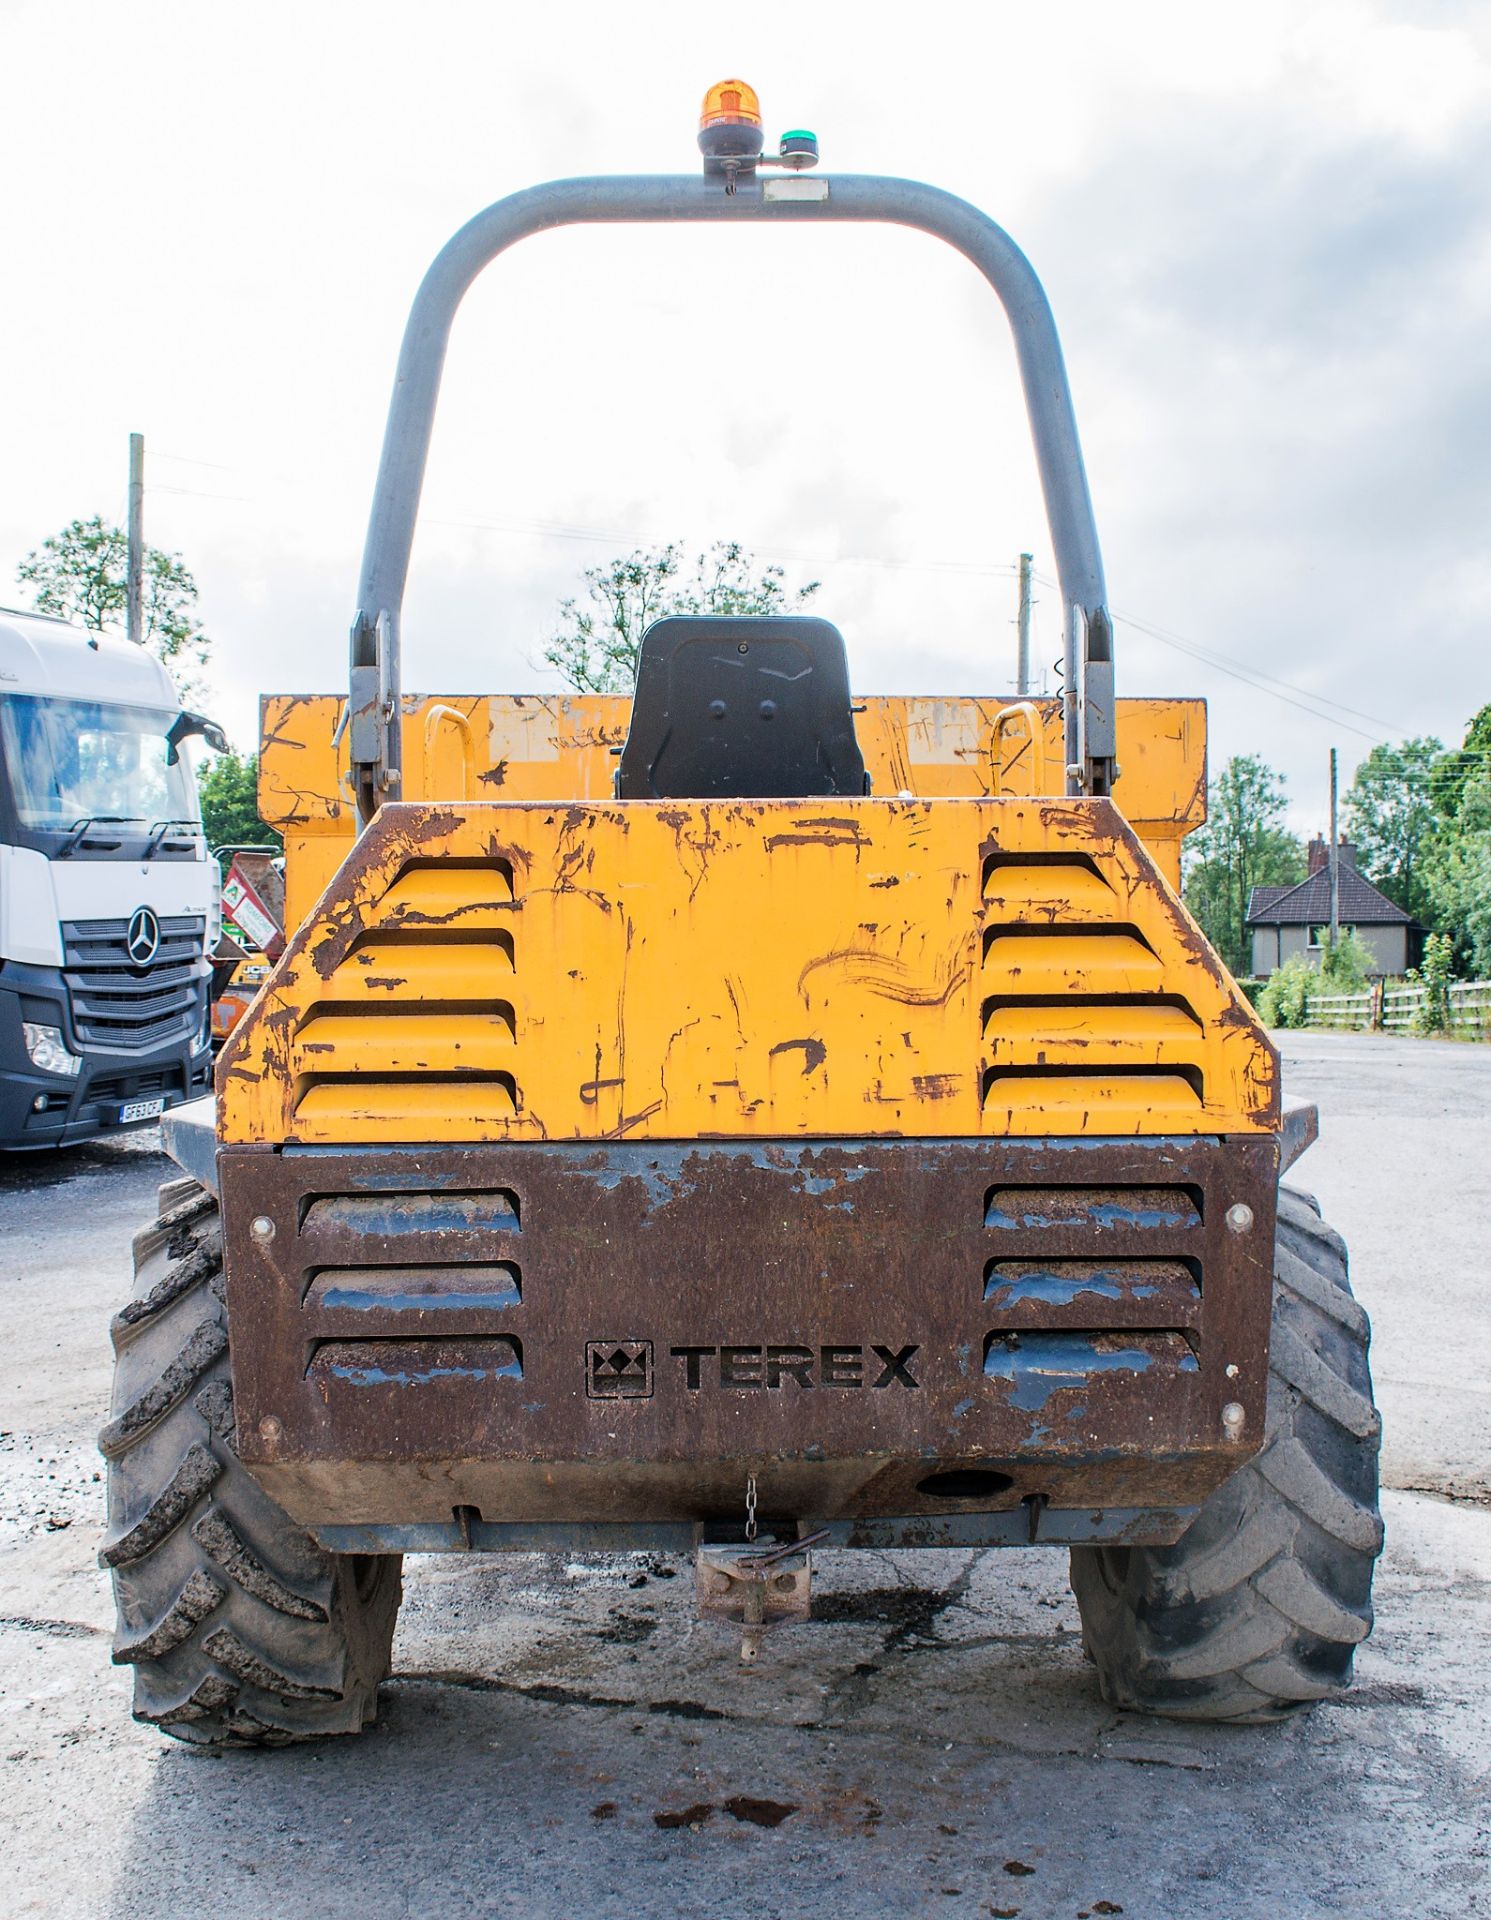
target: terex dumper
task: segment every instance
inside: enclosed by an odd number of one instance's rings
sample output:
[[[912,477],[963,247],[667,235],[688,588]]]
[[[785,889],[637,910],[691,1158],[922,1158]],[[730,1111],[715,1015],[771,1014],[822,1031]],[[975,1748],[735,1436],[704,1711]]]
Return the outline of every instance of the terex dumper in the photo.
[[[775,1620],[807,1614],[810,1548],[1038,1544],[1068,1549],[1088,1654],[1112,1703],[1176,1716],[1254,1721],[1338,1691],[1366,1632],[1380,1530],[1366,1318],[1348,1291],[1343,1243],[1279,1174],[1314,1135],[1312,1114],[1281,1115],[1278,1056],[1178,897],[1180,840],[1203,817],[1204,713],[1196,701],[1113,699],[1112,624],[1064,367],[1042,287],[1006,233],[964,201],[903,179],[814,174],[812,136],[794,133],[768,161],[752,93],[732,81],[706,99],[703,176],[577,178],[519,193],[479,214],[440,254],[418,293],[399,364],[351,640],[350,696],[265,702],[260,810],[286,838],[287,950],[218,1061],[216,1113],[177,1118],[167,1137],[182,1170],[136,1245],[137,1293],[119,1315],[107,1543],[137,1715],[193,1742],[271,1742],[360,1729],[376,1711],[408,1552],[692,1550],[704,1607],[740,1621],[746,1658]],[[413,696],[400,691],[400,608],[448,328],[475,274],[523,236],[573,222],[900,223],[958,247],[1003,301],[1017,347],[1066,614],[1061,700],[852,698],[842,639],[818,618],[664,619],[643,638],[634,697]]]

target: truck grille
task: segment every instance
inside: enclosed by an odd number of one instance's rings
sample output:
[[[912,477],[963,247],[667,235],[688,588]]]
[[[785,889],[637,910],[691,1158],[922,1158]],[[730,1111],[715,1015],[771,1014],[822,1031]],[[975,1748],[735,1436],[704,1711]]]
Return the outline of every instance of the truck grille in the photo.
[[[76,1036],[84,1045],[115,1052],[140,1052],[191,1036],[202,1017],[203,994],[208,968],[203,952],[205,924],[201,916],[160,916],[160,944],[155,958],[145,967],[136,967],[128,956],[126,919],[90,920],[63,923],[64,971]]]

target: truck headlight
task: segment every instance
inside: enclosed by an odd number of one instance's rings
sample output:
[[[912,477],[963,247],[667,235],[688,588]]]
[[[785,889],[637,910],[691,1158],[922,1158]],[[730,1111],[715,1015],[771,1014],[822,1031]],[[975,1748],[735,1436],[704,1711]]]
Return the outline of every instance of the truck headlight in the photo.
[[[25,1047],[31,1061],[39,1070],[58,1075],[74,1077],[81,1071],[82,1059],[65,1047],[60,1029],[54,1026],[23,1021],[22,1026]]]

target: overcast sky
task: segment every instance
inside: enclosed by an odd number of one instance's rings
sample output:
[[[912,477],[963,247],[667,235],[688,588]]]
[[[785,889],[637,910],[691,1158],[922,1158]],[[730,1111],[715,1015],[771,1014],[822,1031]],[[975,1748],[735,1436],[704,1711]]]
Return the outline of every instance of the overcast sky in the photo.
[[[1486,698],[1491,576],[1491,6],[1381,1],[930,5],[466,4],[0,2],[0,267],[0,603],[23,553],[75,515],[123,516],[129,431],[147,436],[147,536],[188,559],[215,644],[213,703],[241,745],[252,744],[259,691],[340,688],[361,545],[399,338],[419,276],[448,235],[482,205],[540,179],[596,171],[693,171],[698,100],[711,80],[739,73],[761,93],[769,143],[790,125],[818,131],[827,170],[910,174],[965,195],[1007,227],[1043,276],[1063,337],[1117,616],[1119,691],[1208,696],[1213,760],[1257,750],[1288,774],[1296,826],[1322,822],[1329,746],[1349,770],[1375,740],[1433,731],[1452,741]],[[640,542],[737,540],[823,586],[815,607],[843,629],[859,691],[1004,691],[1013,677],[1016,555],[1053,567],[1003,315],[973,268],[929,237],[879,227],[722,231],[572,230],[527,241],[480,280],[457,321],[405,613],[405,687],[450,692],[555,687],[540,657],[558,602],[592,566]],[[1036,610],[1037,659],[1059,654],[1056,595],[1043,586]]]

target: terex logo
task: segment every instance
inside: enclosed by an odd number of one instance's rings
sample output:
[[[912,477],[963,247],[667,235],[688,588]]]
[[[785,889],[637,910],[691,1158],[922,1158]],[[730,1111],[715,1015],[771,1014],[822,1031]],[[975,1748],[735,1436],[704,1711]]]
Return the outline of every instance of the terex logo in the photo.
[[[737,1390],[779,1390],[789,1381],[800,1389],[884,1389],[895,1386],[914,1391],[919,1385],[909,1365],[920,1346],[912,1344],[896,1348],[872,1343],[867,1351],[862,1345],[825,1345],[816,1348],[798,1344],[671,1346],[670,1355],[683,1363],[685,1386],[693,1393],[708,1385]]]

